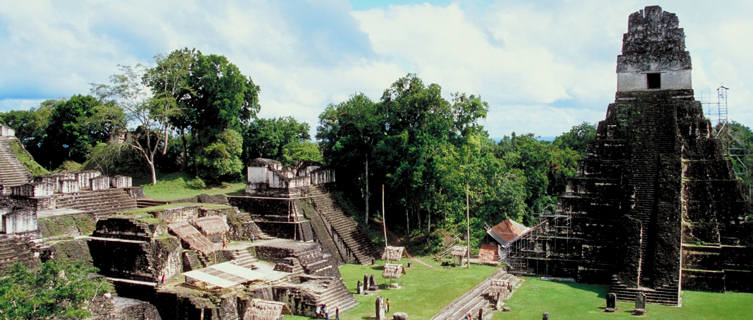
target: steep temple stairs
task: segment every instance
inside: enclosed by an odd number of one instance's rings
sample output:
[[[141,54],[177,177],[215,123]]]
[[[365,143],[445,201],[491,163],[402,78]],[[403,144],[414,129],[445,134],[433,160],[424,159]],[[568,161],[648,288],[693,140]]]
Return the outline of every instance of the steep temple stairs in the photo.
[[[39,265],[40,263],[39,259],[35,256],[32,249],[34,245],[28,237],[9,235],[0,235],[0,273],[10,268],[16,263],[20,263],[27,267],[34,267]]]
[[[56,207],[61,208],[68,208],[75,209],[90,213],[97,217],[100,217],[126,210],[137,208],[137,200],[131,197],[125,189],[112,189],[96,191],[86,190],[82,190],[76,193],[56,195]]]
[[[510,284],[512,291],[506,291],[499,299],[504,300],[508,299],[521,284],[522,280],[506,272],[502,269],[499,269],[489,277],[472,289],[453,301],[433,317],[432,320],[459,319],[463,319],[469,312],[476,319],[479,309],[483,309],[483,320],[491,319],[497,297],[492,294],[492,284],[496,281],[502,281]]]
[[[307,216],[312,221],[312,226],[323,246],[334,254],[338,254],[341,262],[351,263],[368,264],[378,255],[378,250],[368,238],[367,234],[363,231],[353,218],[345,214],[343,210],[337,203],[325,187],[311,188],[307,195],[312,201],[315,210],[304,210]],[[326,236],[320,234],[325,232]],[[324,240],[321,238],[329,238]]]
[[[20,141],[15,137],[0,136],[0,184],[6,188],[13,186],[21,185],[29,182],[31,178],[31,175],[20,162],[15,155],[11,147],[11,143],[20,143]]]

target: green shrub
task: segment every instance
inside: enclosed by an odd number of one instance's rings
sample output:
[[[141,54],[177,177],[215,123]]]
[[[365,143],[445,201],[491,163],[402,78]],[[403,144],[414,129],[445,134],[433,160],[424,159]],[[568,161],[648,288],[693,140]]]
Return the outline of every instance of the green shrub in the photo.
[[[199,177],[195,177],[195,178],[186,182],[186,186],[192,189],[205,189],[206,187],[206,183]]]

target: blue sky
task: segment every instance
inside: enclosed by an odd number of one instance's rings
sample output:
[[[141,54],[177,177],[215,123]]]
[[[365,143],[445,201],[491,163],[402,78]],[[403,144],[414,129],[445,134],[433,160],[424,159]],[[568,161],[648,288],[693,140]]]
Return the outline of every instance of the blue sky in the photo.
[[[453,91],[479,95],[491,105],[485,125],[493,137],[530,132],[540,136],[555,136],[581,122],[597,122],[604,117],[607,105],[613,101],[616,83],[615,66],[629,14],[647,5],[638,1],[350,1],[327,0],[321,1],[61,1],[5,0],[0,5],[0,111],[36,107],[42,100],[89,93],[90,83],[102,83],[122,65],[151,64],[155,55],[186,47],[226,56],[261,87],[261,117],[293,116],[316,127],[318,114],[329,104],[341,102],[359,91],[378,101],[382,91],[403,74],[415,73],[427,83],[439,83],[448,98]],[[676,13],[686,34],[686,44],[693,61],[693,83],[698,99],[704,93],[708,101],[719,84],[729,87],[729,118],[753,127],[753,41],[753,1],[725,1],[723,5],[707,1],[657,1],[665,10]]]

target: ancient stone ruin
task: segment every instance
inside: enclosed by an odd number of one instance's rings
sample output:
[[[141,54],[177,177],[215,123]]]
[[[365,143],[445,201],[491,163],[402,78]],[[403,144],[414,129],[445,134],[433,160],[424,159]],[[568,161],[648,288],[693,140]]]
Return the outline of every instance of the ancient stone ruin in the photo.
[[[435,320],[452,319],[463,319],[466,314],[480,314],[484,315],[484,319],[491,319],[492,315],[492,310],[502,310],[505,301],[511,297],[514,292],[522,283],[521,279],[507,272],[503,269],[497,269],[493,274],[469,291],[454,300],[431,318]]]
[[[95,171],[56,174],[32,177],[19,161],[9,145],[13,143],[23,149],[10,128],[2,127],[0,139],[0,217],[3,223],[0,232],[0,271],[18,261],[33,268],[45,259],[81,260],[96,268],[115,285],[117,296],[105,297],[95,315],[99,318],[108,318],[117,313],[140,317],[174,319],[281,319],[282,314],[313,316],[323,305],[343,312],[358,304],[341,280],[337,264],[345,262],[371,261],[376,251],[351,218],[345,215],[324,186],[335,182],[331,171],[312,164],[297,166],[295,170],[282,168],[274,161],[260,160],[268,170],[269,183],[249,183],[252,195],[239,197],[201,196],[172,203],[144,199],[140,188],[132,187],[132,178],[121,176],[109,177]]]
[[[557,212],[543,215],[540,223],[513,242],[507,260],[513,273],[576,278],[580,281],[610,283],[619,300],[632,300],[641,292],[649,302],[679,305],[681,288],[700,290],[732,290],[753,291],[752,228],[743,219],[751,210],[709,121],[704,118],[701,103],[694,99],[691,83],[691,60],[684,43],[684,33],[675,14],[663,11],[659,6],[651,6],[630,15],[621,55],[617,59],[617,90],[615,102],[609,105],[605,119],[599,123],[596,140],[589,147],[587,156],[579,163],[577,176],[569,181],[567,192],[560,197]]]
[[[300,163],[290,167],[284,167],[277,161],[259,158],[253,161],[248,168],[246,196],[238,196],[228,197],[231,204],[252,213],[254,221],[267,234],[278,237],[317,242],[340,263],[348,263],[369,264],[378,254],[378,249],[374,247],[366,234],[350,216],[346,215],[330,191],[335,181],[334,170],[324,168],[319,164],[308,162]]]

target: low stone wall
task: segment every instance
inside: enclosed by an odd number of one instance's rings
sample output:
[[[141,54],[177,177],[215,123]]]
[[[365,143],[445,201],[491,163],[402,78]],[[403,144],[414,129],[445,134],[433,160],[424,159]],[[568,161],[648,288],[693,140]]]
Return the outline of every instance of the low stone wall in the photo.
[[[286,215],[290,213],[292,206],[292,199],[279,199],[258,197],[238,196],[229,196],[228,200],[230,204],[252,214],[259,215]]]
[[[157,218],[162,220],[169,224],[176,222],[188,221],[199,217],[199,206],[181,206],[167,209],[163,209],[158,211],[154,211],[148,212]]]
[[[129,176],[125,176],[117,175],[112,178],[111,177],[110,183],[113,188],[128,188],[132,187],[132,178]]]
[[[104,176],[98,176],[96,177],[91,179],[90,183],[91,185],[91,190],[94,191],[106,190],[110,188],[110,177]]]
[[[11,195],[19,197],[43,197],[52,196],[54,192],[55,188],[55,184],[48,182],[42,182],[38,183],[32,183],[16,186],[11,187]]]
[[[66,194],[67,193],[75,193],[80,192],[80,186],[77,180],[73,179],[69,179],[65,180],[59,180],[58,183],[59,188],[59,192]]]
[[[76,179],[78,182],[81,189],[91,189],[91,179],[95,178],[101,175],[101,173],[97,171],[84,171],[76,173]]]
[[[38,230],[36,212],[34,208],[25,207],[25,208],[17,209],[1,215],[2,228],[0,230],[3,233],[9,234],[20,233],[35,232]]]

